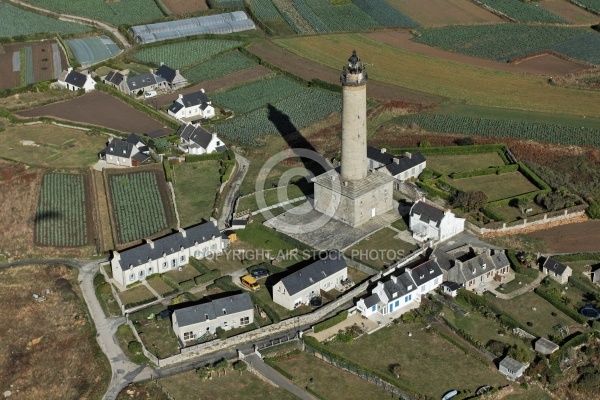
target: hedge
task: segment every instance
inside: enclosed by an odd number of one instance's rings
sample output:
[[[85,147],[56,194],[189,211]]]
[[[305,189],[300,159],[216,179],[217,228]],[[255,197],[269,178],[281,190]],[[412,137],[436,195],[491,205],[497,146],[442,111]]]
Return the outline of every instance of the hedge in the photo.
[[[316,333],[320,332],[334,326],[339,323],[347,319],[348,315],[348,311],[344,310],[339,314],[329,319],[324,321],[317,324],[313,327],[313,331]]]
[[[273,323],[277,323],[281,321],[281,320],[278,314],[267,304],[261,299],[257,297],[254,293],[251,293],[251,297],[253,301],[253,303],[259,306],[267,315],[270,318]]]
[[[165,173],[165,177],[167,182],[173,182],[173,175],[169,161],[166,159],[164,159],[163,162],[163,168]]]
[[[328,82],[321,80],[317,78],[314,78],[309,82],[311,86],[319,87],[333,92],[334,92],[342,93],[343,90],[341,85],[337,84],[328,83]]]
[[[519,167],[519,165],[517,164],[507,164],[509,165],[500,166],[496,168],[496,173],[498,174],[502,174],[507,173],[514,172],[518,171]]]
[[[589,260],[600,261],[600,253],[573,253],[575,254],[560,255],[552,256],[557,261],[563,262],[576,261],[585,261]]]
[[[185,161],[188,162],[198,162],[212,160],[218,160],[229,159],[230,157],[228,153],[229,152],[214,152],[209,154],[193,155],[186,155],[185,157]]]
[[[220,271],[215,269],[194,278],[194,281],[196,285],[204,284],[205,283],[216,279],[220,277],[221,276],[221,272]]]
[[[471,154],[495,152],[500,151],[504,151],[507,147],[503,144],[491,144],[487,145],[456,146],[428,147],[406,148],[394,148],[388,149],[388,152],[396,153],[409,152],[420,152],[425,155],[454,155]]]
[[[195,269],[201,274],[205,274],[211,271],[203,264],[197,259],[193,257],[189,257],[189,265],[193,267]]]
[[[142,305],[153,302],[153,301],[158,300],[154,296],[151,298],[140,301],[127,303],[123,304],[124,309],[128,309]]]
[[[516,256],[515,252],[513,249],[509,249],[506,253],[509,261],[513,270],[517,273],[521,273],[523,268],[522,268],[520,263]]]
[[[495,212],[489,204],[482,208],[482,211],[485,216],[493,220],[500,222],[506,222],[506,220],[504,216]]]
[[[210,290],[214,288],[219,288],[226,292],[229,291],[240,291],[240,288],[233,283],[232,278],[231,276],[227,275],[214,280],[214,283],[208,286],[207,285],[207,290]]]
[[[165,283],[172,287],[174,290],[181,291],[181,288],[177,282],[167,275],[163,274],[162,273],[161,277]]]
[[[183,281],[179,283],[179,285],[182,291],[188,291],[193,287],[195,286],[195,279],[191,279],[189,280]]]
[[[577,322],[583,324],[587,323],[587,319],[580,314],[578,312],[562,303],[560,300],[543,289],[539,287],[533,291],[538,295],[568,316]]]
[[[423,190],[424,190],[429,197],[439,197],[443,199],[448,201],[452,200],[452,195],[449,193],[436,188],[432,186],[427,183],[421,182],[417,182],[417,185]]]
[[[459,179],[473,177],[477,176],[490,175],[497,174],[497,168],[493,167],[489,168],[479,169],[468,171],[460,172],[456,172],[452,173],[449,175],[451,179]]]
[[[582,279],[580,276],[576,275],[571,275],[568,280],[569,284],[576,288],[584,293],[589,292],[594,292],[598,290],[595,286],[591,281],[586,279],[586,280]]]
[[[566,349],[579,346],[584,344],[587,343],[587,342],[589,338],[588,334],[583,333],[579,333],[569,339],[561,345],[561,351],[565,351]]]
[[[530,169],[523,163],[519,161],[518,166],[519,166],[518,171],[520,172],[528,179],[533,183],[541,190],[545,192],[550,192],[551,190],[550,186],[544,181],[540,178]]]

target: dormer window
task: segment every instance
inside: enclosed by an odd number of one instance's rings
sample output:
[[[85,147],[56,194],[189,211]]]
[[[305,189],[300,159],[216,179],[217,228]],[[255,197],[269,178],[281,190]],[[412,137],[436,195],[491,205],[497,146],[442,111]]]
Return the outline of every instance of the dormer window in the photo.
[[[208,314],[205,314],[205,320],[209,320],[209,318]]]
[[[223,308],[222,311],[223,311],[223,315],[227,315],[227,312],[225,308]]]
[[[407,289],[410,290],[412,290],[413,286],[412,285],[408,285]]]

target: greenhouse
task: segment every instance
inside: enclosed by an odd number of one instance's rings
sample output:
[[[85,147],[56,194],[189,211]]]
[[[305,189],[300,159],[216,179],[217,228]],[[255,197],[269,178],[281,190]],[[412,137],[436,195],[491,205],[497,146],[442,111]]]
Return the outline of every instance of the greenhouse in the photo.
[[[219,14],[187,19],[144,25],[135,26],[130,28],[139,43],[150,43],[158,41],[203,34],[224,34],[254,29],[256,28],[253,22],[243,11],[235,11],[235,12]]]

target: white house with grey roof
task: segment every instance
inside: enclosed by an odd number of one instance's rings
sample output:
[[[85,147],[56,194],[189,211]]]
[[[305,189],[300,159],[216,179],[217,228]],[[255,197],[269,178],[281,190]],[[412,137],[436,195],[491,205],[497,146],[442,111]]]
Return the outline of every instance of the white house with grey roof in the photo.
[[[410,179],[416,178],[426,167],[426,160],[422,153],[418,152],[411,153],[407,152],[400,156],[396,156],[387,152],[385,148],[379,149],[372,146],[367,146],[367,157],[369,170],[382,172],[395,178],[394,189],[400,190],[400,183]]]
[[[308,305],[312,298],[321,295],[321,291],[327,292],[333,289],[341,282],[348,278],[347,267],[346,261],[340,253],[333,253],[324,258],[320,259],[304,268],[286,276],[274,285],[272,289],[274,302],[290,310],[302,305]]]
[[[190,257],[201,259],[212,254],[219,254],[229,245],[229,241],[217,228],[213,222],[209,222],[185,228],[181,228],[176,232],[154,240],[146,239],[146,243],[120,251],[113,250],[112,254],[111,265],[113,277],[122,287],[144,280],[151,275],[158,273],[163,273],[180,267],[188,263]]]
[[[508,378],[512,380],[519,379],[517,378],[521,377],[529,365],[528,363],[522,363],[510,357],[507,356],[499,362],[499,371]]]
[[[182,121],[197,118],[211,118],[215,116],[215,111],[203,88],[200,91],[186,94],[179,94],[179,96],[168,109],[168,114]]]
[[[187,85],[188,83],[187,79],[180,74],[180,71],[169,67],[161,62],[160,67],[155,71],[155,75],[165,80],[170,90],[177,90]]]
[[[209,132],[198,124],[187,123],[178,129],[177,134],[182,140],[178,148],[188,154],[209,154],[215,152],[222,152],[226,150],[225,144],[218,138],[216,133]]]
[[[465,219],[456,217],[456,215],[449,210],[445,210],[438,206],[422,200],[417,200],[410,209],[409,227],[413,234],[413,238],[421,242],[425,242],[429,240],[438,241],[444,241],[456,235],[464,230]]]
[[[217,328],[228,330],[245,326],[254,323],[254,307],[249,293],[242,293],[216,299],[209,302],[196,305],[175,310],[172,315],[172,324],[173,330],[180,342],[184,346],[188,343],[205,338],[211,335],[215,334]]]
[[[58,81],[59,86],[71,91],[77,91],[83,89],[86,93],[95,89],[95,85],[96,83],[92,77],[90,73],[81,73],[69,67],[67,71],[63,71],[63,72],[59,78]]]
[[[434,259],[430,259],[411,269],[399,266],[387,273],[377,282],[375,287],[371,290],[369,295],[357,301],[356,306],[363,316],[377,320],[376,316],[382,316],[389,315],[395,312],[405,312],[416,307],[420,304],[422,296],[434,290],[441,285],[443,278],[443,274],[440,267]]]
[[[99,153],[100,160],[103,160],[108,164],[119,166],[125,166],[129,167],[142,165],[151,162],[150,150],[148,147],[139,136],[132,133],[125,139],[120,139],[110,138],[105,149],[101,150]]]
[[[564,264],[557,261],[551,257],[548,257],[542,265],[542,272],[547,276],[548,276],[556,281],[561,284],[566,284],[569,278],[572,274],[572,269],[568,266]]]

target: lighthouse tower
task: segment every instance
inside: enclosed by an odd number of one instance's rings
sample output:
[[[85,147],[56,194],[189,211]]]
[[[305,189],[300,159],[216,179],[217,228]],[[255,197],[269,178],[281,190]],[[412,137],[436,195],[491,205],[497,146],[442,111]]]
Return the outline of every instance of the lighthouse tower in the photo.
[[[342,160],[341,173],[341,181],[358,181],[366,178],[368,169],[367,160],[367,131],[366,108],[366,91],[367,75],[364,70],[364,66],[354,50],[348,61],[348,65],[344,67],[340,80],[343,88],[342,123],[342,135],[341,156]]]
[[[377,171],[369,171],[367,157],[366,83],[367,77],[364,66],[354,50],[347,63],[343,68],[340,79],[343,89],[341,149],[341,171],[330,170],[314,178],[314,206],[315,210],[345,223],[353,227],[359,226],[375,217],[389,212],[393,207],[393,177]]]

